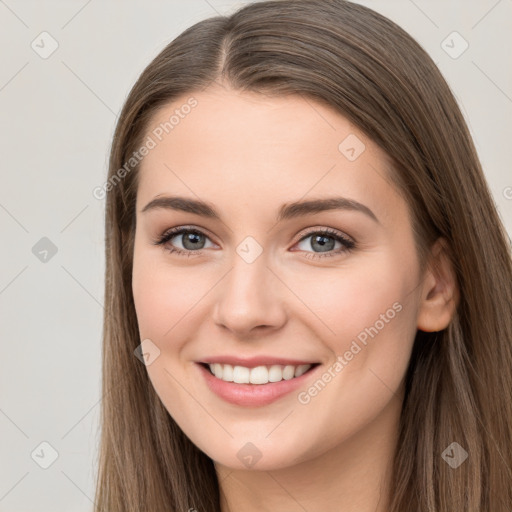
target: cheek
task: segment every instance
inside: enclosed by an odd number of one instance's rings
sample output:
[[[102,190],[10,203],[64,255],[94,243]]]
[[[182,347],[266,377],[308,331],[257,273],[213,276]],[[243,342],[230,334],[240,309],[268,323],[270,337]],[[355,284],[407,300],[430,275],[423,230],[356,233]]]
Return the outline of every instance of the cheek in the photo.
[[[200,279],[191,281],[189,273],[185,272],[166,264],[165,258],[145,250],[138,250],[136,245],[134,256],[132,279],[132,290],[141,340],[150,339],[160,351],[158,356],[146,369],[154,389],[167,410],[185,431],[190,431],[197,417],[204,421],[200,407],[195,409],[189,395],[180,384],[184,382],[183,368],[180,359],[183,350],[189,340],[194,338],[197,322],[193,319],[197,311],[194,307],[205,293],[206,284]],[[190,383],[186,389],[192,389]]]
[[[390,254],[383,253],[378,255],[372,254],[336,268],[318,270],[299,280],[295,279],[296,286],[294,291],[315,315],[317,323],[326,334],[324,338],[337,353],[343,352],[354,338],[358,337],[364,342],[365,334],[368,338],[376,325],[378,332],[391,331],[390,327],[398,328],[406,315],[404,302],[409,302],[414,288],[414,272],[404,272],[404,268],[412,269],[410,261],[408,267],[402,266],[404,262],[399,262]]]
[[[317,282],[308,284],[311,307],[332,332],[323,337],[323,342],[332,352],[332,358],[317,381],[310,383],[310,387],[303,389],[298,397],[302,413],[314,419],[323,428],[326,442],[335,443],[352,435],[386,411],[400,409],[401,384],[407,368],[416,330],[416,307],[414,289],[414,272],[405,272],[397,268],[392,258],[382,258],[373,265],[341,271],[339,279],[331,280],[328,288],[319,286]]]
[[[326,281],[317,274],[315,279],[303,280],[297,294],[307,298],[307,304],[316,315],[315,323],[317,332],[327,333],[322,337],[324,345],[333,353],[325,372],[315,389],[305,390],[300,403],[316,403],[313,407],[329,405],[328,409],[343,415],[343,411],[351,410],[356,417],[369,419],[379,411],[398,390],[407,368],[416,330],[417,303],[415,263],[413,251],[408,262],[389,251],[378,255],[368,255],[352,265],[330,270],[330,279]]]
[[[190,273],[166,264],[164,257],[135,249],[132,282],[132,288],[136,312],[141,336],[150,338],[161,339],[176,325],[182,326],[182,321],[205,293],[208,288],[208,282],[194,274],[194,279],[190,280]]]

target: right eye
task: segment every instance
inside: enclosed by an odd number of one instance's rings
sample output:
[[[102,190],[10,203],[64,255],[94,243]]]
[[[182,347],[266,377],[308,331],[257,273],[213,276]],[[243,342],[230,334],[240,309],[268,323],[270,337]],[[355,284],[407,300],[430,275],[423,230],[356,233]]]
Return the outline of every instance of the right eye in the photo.
[[[173,228],[163,233],[157,240],[153,242],[156,245],[161,245],[167,250],[173,253],[190,255],[191,253],[200,254],[202,249],[207,248],[206,242],[209,241],[212,247],[214,245],[206,235],[196,228],[181,227],[177,228]]]

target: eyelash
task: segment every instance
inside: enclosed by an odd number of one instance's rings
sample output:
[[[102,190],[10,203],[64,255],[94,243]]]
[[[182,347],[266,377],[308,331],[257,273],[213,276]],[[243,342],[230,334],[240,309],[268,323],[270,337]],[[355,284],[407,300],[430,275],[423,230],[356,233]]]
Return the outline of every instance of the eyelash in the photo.
[[[304,234],[296,243],[300,243],[302,241],[313,235],[323,235],[334,239],[342,244],[343,248],[333,251],[323,253],[307,252],[307,254],[313,254],[315,258],[319,258],[338,255],[346,252],[350,252],[357,247],[355,242],[343,236],[336,230],[328,228],[310,231]],[[165,232],[155,240],[153,242],[154,245],[161,245],[167,251],[182,256],[198,255],[202,255],[202,250],[193,251],[191,250],[184,250],[174,247],[166,247],[165,244],[178,235],[187,233],[191,233],[203,235],[208,238],[210,238],[199,229],[190,227],[182,226],[184,227],[173,228]],[[311,256],[304,256],[310,259]]]

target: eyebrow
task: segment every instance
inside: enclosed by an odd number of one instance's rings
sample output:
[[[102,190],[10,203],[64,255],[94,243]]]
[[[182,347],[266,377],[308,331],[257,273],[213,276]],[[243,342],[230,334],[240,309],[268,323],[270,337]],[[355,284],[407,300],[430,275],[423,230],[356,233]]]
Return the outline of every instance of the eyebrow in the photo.
[[[379,223],[378,219],[371,209],[361,203],[351,199],[337,196],[333,197],[294,202],[282,205],[279,211],[277,221],[287,220],[298,217],[330,210],[340,210],[357,211],[363,213],[374,221]],[[157,209],[166,209],[182,211],[213,219],[221,220],[221,216],[217,212],[212,205],[206,202],[199,200],[177,196],[159,196],[150,201],[141,211],[141,213]]]

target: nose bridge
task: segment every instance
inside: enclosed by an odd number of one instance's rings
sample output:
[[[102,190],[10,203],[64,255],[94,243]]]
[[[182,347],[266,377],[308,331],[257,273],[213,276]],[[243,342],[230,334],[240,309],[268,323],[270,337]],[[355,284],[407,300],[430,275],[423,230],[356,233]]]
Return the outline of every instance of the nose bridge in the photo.
[[[267,255],[263,252],[254,259],[245,257],[244,253],[241,249],[248,249],[242,243],[233,256],[231,269],[222,281],[216,305],[214,319],[216,323],[226,327],[239,335],[246,334],[254,328],[264,326],[276,328],[285,321],[285,310],[283,302],[283,296],[276,278],[268,267],[269,263]]]
[[[229,291],[236,296],[244,296],[256,298],[257,296],[265,295],[269,287],[269,278],[272,274],[268,268],[269,263],[267,258],[263,255],[254,260],[249,262],[245,260],[237,254],[232,261],[232,269],[228,278],[229,284]]]

